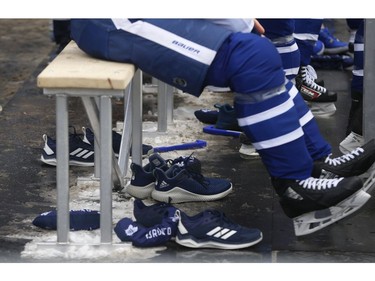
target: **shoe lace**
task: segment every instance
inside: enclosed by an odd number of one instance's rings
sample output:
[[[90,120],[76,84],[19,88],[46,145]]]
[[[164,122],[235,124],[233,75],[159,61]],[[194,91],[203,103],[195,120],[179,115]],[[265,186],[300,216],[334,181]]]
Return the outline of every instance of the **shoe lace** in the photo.
[[[349,153],[343,155],[339,157],[333,158],[333,159],[329,156],[325,159],[324,163],[328,164],[329,165],[337,166],[348,162],[354,159],[360,155],[363,154],[364,150],[362,147],[358,147]]]
[[[305,66],[301,67],[301,71],[303,80],[308,86],[319,92],[324,93],[326,92],[326,88],[323,87],[319,85],[315,82],[315,79],[317,79],[317,75],[315,69],[310,65]]]
[[[199,160],[193,156],[194,152],[187,156],[181,156],[175,159],[167,159],[166,161],[169,167],[175,164],[176,164],[182,168],[184,168],[194,173],[200,173],[201,169],[201,164]]]
[[[234,225],[235,223],[224,214],[226,213],[213,209],[208,209],[205,211],[211,214],[211,219],[217,223],[218,223],[219,226],[222,226],[230,224],[230,225]]]
[[[311,177],[304,180],[298,181],[299,185],[306,189],[319,190],[323,190],[332,188],[336,187],[341,180],[343,180],[343,178],[327,179],[319,179]]]
[[[200,183],[203,187],[207,189],[208,188],[210,183],[209,180],[200,173],[192,171],[185,169],[186,172],[195,180]]]

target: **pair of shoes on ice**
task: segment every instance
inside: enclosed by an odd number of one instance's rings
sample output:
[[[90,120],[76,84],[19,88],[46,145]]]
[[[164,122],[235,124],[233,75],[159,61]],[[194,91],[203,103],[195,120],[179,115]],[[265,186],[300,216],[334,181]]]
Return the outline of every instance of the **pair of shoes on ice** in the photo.
[[[94,151],[95,153],[94,144],[94,135],[93,131],[89,128],[82,127],[83,135],[77,134],[75,127],[71,126],[74,132],[69,134],[69,165],[74,166],[94,166]],[[49,136],[45,134],[43,135],[44,145],[41,157],[41,161],[49,165],[56,166],[57,163],[56,158],[56,141]],[[113,150],[117,158],[119,153],[121,142],[122,135],[116,132],[117,131],[112,131],[112,138]],[[143,144],[142,147],[143,155],[147,155],[148,151],[152,150],[152,146]]]
[[[157,152],[148,157],[149,163],[143,166],[133,163],[130,165],[132,176],[130,184],[126,187],[125,191],[133,197],[141,199],[152,198],[157,201],[179,203],[197,201],[211,201],[220,199],[229,194],[232,190],[232,185],[230,181],[226,179],[210,178],[206,177],[201,174],[201,164],[199,160],[191,155],[187,157],[183,156],[177,158],[173,160],[165,160]]]
[[[294,219],[295,235],[305,235],[316,231],[354,212],[364,205],[371,196],[366,192],[373,184],[373,172],[365,182],[359,177],[368,171],[375,161],[375,141],[372,140],[361,147],[339,157],[333,158],[329,156],[323,160],[315,163],[314,171],[311,177],[302,180],[280,179],[272,178],[272,184],[280,198],[280,203],[286,215]]]
[[[249,228],[239,225],[231,220],[223,213],[217,210],[206,210],[195,215],[189,216],[179,209],[168,203],[158,203],[147,206],[139,199],[135,199],[133,213],[135,218],[135,222],[129,218],[124,218],[119,221],[115,228],[115,232],[121,241],[130,242],[135,246],[140,247],[152,247],[165,245],[169,241],[173,240],[178,244],[191,248],[239,249],[249,247],[256,244],[262,240],[262,232],[255,228]]]

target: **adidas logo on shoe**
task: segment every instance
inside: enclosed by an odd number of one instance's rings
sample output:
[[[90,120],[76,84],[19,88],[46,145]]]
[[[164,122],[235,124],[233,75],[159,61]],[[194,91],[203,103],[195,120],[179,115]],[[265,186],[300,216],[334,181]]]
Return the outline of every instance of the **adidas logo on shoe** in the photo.
[[[170,187],[169,186],[169,184],[167,182],[163,181],[159,184],[159,188],[162,189]]]

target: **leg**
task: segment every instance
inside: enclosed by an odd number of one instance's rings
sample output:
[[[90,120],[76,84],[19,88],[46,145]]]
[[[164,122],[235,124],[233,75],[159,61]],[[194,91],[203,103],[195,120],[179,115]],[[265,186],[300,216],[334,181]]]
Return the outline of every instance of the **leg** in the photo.
[[[314,163],[309,151],[315,146],[323,148],[322,154],[330,152],[330,147],[320,135],[312,118],[308,119],[303,124],[303,117],[309,115],[308,111],[296,94],[290,93],[295,89],[288,84],[286,86],[281,60],[274,46],[264,38],[241,34],[232,36],[231,40],[222,47],[210,68],[207,80],[215,86],[215,79],[227,82],[236,93],[235,106],[238,117],[239,124],[258,151],[272,179],[272,183],[277,193],[280,197],[280,202],[286,214],[291,218],[305,221],[308,228],[302,230],[303,235],[324,227],[329,224],[320,224],[314,228],[312,222],[304,220],[305,216],[312,216],[316,212],[327,209],[338,204],[352,196],[357,196],[356,192],[362,187],[362,181],[357,177],[330,179],[311,178]],[[340,212],[324,217],[324,221],[334,220],[336,215],[342,218],[347,208],[355,208],[344,204],[339,207]],[[365,200],[361,200],[358,204],[358,208],[363,205]],[[296,228],[296,234],[301,235],[301,229]],[[240,60],[241,68],[237,67]]]

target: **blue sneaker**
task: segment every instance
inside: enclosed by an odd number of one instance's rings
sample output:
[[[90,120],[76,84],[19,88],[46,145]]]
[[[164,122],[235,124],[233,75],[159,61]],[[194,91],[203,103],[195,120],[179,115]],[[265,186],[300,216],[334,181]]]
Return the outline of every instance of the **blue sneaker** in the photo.
[[[83,230],[92,230],[100,228],[100,215],[99,211],[92,210],[86,209],[81,210],[71,210],[69,214],[70,216],[70,230],[74,231]],[[57,210],[52,211],[46,212],[39,215],[34,219],[32,223],[36,226],[44,229],[51,230],[57,230]]]
[[[135,199],[133,213],[136,221],[142,225],[146,227],[151,227],[158,224],[162,223],[163,219],[168,218],[176,222],[175,227],[172,228],[172,234],[173,238],[176,234],[177,228],[177,220],[175,219],[175,215],[177,208],[172,205],[168,203],[161,202],[151,205],[145,205],[143,201],[139,199]]]
[[[176,214],[179,218],[178,223],[177,234],[175,242],[181,245],[191,248],[204,248],[227,249],[239,249],[249,247],[259,243],[262,239],[262,233],[259,229],[253,228],[249,228],[239,225],[231,220],[223,213],[216,210],[206,210],[196,215],[190,217],[177,209]]]
[[[151,194],[152,198],[158,201],[170,203],[175,203],[203,201],[211,201],[220,199],[229,194],[232,190],[232,185],[230,181],[225,179],[207,178],[201,174],[197,174],[187,171],[189,170],[173,164],[167,171],[157,168],[154,171],[154,175],[156,179],[155,188]]]
[[[172,239],[172,230],[176,225],[175,219],[166,218],[162,220],[162,222],[151,227],[146,227],[138,223],[133,221],[129,218],[125,217],[118,222],[115,227],[114,230],[116,234],[121,241],[128,242],[132,242],[132,245],[139,247],[151,247],[162,246]]]
[[[349,51],[349,45],[347,42],[343,42],[333,36],[327,28],[324,28],[320,30],[318,40],[322,41],[324,45],[324,54],[338,54],[345,53]]]
[[[314,45],[313,50],[313,54],[311,55],[314,55],[318,56],[323,55],[325,47],[322,41],[318,40],[317,40]]]
[[[221,129],[237,131],[241,131],[241,130],[238,124],[236,113],[233,106],[232,106],[228,104],[221,105],[219,104],[215,104],[215,107],[219,109],[219,111],[217,121],[215,125],[216,128]]]
[[[148,159],[150,162],[143,167],[135,163],[131,163],[130,167],[132,174],[131,180],[129,186],[127,186],[126,191],[128,194],[136,198],[143,199],[150,197],[151,193],[154,189],[155,185],[155,177],[153,173],[154,169],[158,167],[159,168],[167,170],[168,166],[167,162],[157,153],[153,153]]]
[[[79,135],[75,133],[69,135],[69,165],[74,166],[94,166],[94,147],[88,144],[81,139]],[[56,166],[57,162],[56,157],[56,140],[53,139],[45,134],[43,135],[44,145],[41,157],[41,161],[49,165]]]
[[[192,154],[188,156],[181,156],[175,159],[169,159],[167,160],[169,167],[170,167],[176,164],[181,167],[184,168],[185,168],[190,172],[198,174],[202,173],[201,172],[201,161],[195,157]]]
[[[116,157],[120,156],[119,155],[120,148],[121,144],[122,135],[113,130],[112,131],[112,146]],[[94,146],[94,135],[93,131],[89,128],[82,127],[83,135],[83,141]],[[142,153],[143,155],[147,155],[149,151],[153,148],[151,145],[148,145],[142,144]],[[131,148],[130,150],[130,156],[131,154]]]
[[[143,167],[135,163],[131,163],[130,167],[132,174],[130,185],[127,187],[126,192],[133,197],[141,199],[145,199],[151,196],[151,192],[154,190],[155,184],[156,179],[153,172],[156,168],[160,168],[165,171],[169,169],[173,165],[177,165],[183,168],[187,168],[190,172],[195,173],[201,173],[201,162],[196,158],[191,155],[189,156],[181,156],[175,159],[169,159],[165,160],[157,152],[149,156],[149,163]]]

